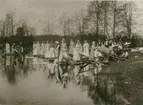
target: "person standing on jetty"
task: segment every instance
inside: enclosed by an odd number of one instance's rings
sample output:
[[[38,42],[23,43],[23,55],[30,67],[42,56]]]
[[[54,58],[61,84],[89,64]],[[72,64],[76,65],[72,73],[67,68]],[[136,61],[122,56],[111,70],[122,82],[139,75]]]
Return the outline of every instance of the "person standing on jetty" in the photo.
[[[93,41],[92,44],[90,52],[90,56],[93,60],[94,56],[94,53],[96,48],[95,41]]]
[[[83,46],[83,53],[85,56],[89,56],[89,45],[87,41],[88,40],[85,40]]]
[[[72,39],[70,42],[69,49],[69,53],[73,55],[73,51],[75,46],[74,43],[74,41]]]
[[[44,57],[45,49],[45,44],[43,40],[41,46],[42,50],[41,48],[42,51],[41,52],[42,59]]]
[[[67,43],[66,43],[64,38],[63,37],[62,42],[60,48],[60,52],[59,61],[62,61],[64,57],[67,58],[68,57],[67,52]]]
[[[40,45],[40,57],[44,56],[43,55],[44,47],[44,42],[42,40],[42,43]]]
[[[48,41],[46,41],[45,50],[45,57],[46,59],[50,57],[50,45]]]
[[[10,46],[8,42],[6,42],[6,54],[10,54]]]
[[[60,45],[58,41],[55,41],[55,56],[58,60],[59,56],[60,50]]]
[[[83,46],[83,54],[87,57],[89,57],[89,45],[87,41],[88,40],[85,40]],[[89,65],[88,65],[84,67],[84,71],[90,70],[89,69]],[[83,72],[84,76],[88,76],[88,72],[84,72],[84,74]]]
[[[80,54],[78,53],[82,53],[82,46],[79,40],[78,40],[75,46],[73,53],[73,60],[75,61],[79,61],[80,59]]]
[[[33,44],[33,56],[37,56],[37,43],[35,41]]]
[[[52,42],[50,49],[50,58],[53,58],[51,59],[55,58],[55,51],[54,44]]]
[[[37,56],[41,55],[40,54],[40,44],[38,40],[37,42]]]
[[[79,62],[81,58],[80,55],[81,52],[82,54],[82,46],[79,40],[78,39],[74,49],[73,54],[73,59],[75,62]],[[74,70],[73,68],[74,75],[76,79],[76,82],[78,82],[78,76],[80,68],[80,66],[79,65],[75,65]]]
[[[10,46],[8,42],[6,42],[6,47],[5,45],[6,49],[6,60],[5,64],[6,62],[6,66],[7,68],[10,64],[10,54],[9,56],[10,52]]]

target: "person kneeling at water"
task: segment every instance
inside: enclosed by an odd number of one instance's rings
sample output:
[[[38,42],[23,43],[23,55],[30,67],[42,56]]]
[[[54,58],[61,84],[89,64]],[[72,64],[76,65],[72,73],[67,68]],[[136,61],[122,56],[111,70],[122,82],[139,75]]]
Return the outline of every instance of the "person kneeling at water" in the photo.
[[[126,58],[127,59],[129,55],[127,51],[124,51],[121,56],[122,58]]]

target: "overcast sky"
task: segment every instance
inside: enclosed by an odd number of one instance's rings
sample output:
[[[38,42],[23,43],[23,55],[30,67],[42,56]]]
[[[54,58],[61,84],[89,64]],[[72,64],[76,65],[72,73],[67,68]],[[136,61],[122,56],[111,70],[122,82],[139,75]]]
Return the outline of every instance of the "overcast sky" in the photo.
[[[69,13],[67,14],[72,15],[75,11],[79,11],[79,10],[87,8],[88,0],[0,0],[0,20],[3,20],[5,18],[5,14],[9,11],[15,11],[17,19],[17,20],[22,19],[24,19],[28,21],[29,23],[37,28],[37,32],[40,33],[41,33],[42,25],[44,23],[48,20],[48,17],[52,17],[56,16],[56,18],[55,20],[59,18],[63,13]],[[143,13],[143,1],[141,0],[136,0],[137,6],[141,14]],[[140,16],[138,20],[140,25],[142,25],[143,20],[143,16]],[[43,21],[40,24],[39,20]]]

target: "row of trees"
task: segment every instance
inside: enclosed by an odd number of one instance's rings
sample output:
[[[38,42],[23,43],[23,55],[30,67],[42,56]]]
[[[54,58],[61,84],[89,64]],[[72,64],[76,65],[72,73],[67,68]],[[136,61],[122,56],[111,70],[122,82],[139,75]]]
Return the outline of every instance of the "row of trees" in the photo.
[[[127,36],[130,38],[133,34],[133,28],[135,25],[135,14],[136,6],[134,2],[132,1],[124,2],[126,1],[101,1],[97,0],[95,1],[90,1],[88,5],[86,10],[82,10],[78,12],[76,12],[74,16],[70,17],[68,15],[64,13],[61,18],[59,22],[61,27],[62,32],[64,36],[66,35],[70,36],[71,35],[83,35],[91,33],[93,34],[94,33],[96,34],[96,38],[98,38],[98,36],[103,35],[109,37],[115,38],[117,36]],[[51,30],[48,30],[47,34],[53,32],[53,25],[51,25],[48,23],[46,25],[50,28],[46,28]]]
[[[109,38],[114,38],[114,40],[116,36],[127,36],[130,38],[133,34],[133,28],[135,24],[135,3],[132,1],[126,1],[128,2],[122,1],[103,1],[98,0],[94,1],[89,1],[89,3],[87,7],[87,9],[84,9],[77,12],[72,16],[68,16],[68,13],[64,13],[59,20],[59,26],[61,31],[64,36],[82,35],[95,34],[97,39],[102,35],[103,36],[105,36]],[[28,26],[28,22],[24,20],[19,20],[19,22],[16,22],[15,18],[15,14],[13,12],[7,13],[4,21],[1,21],[1,27],[0,32],[1,30],[1,35],[6,36],[16,35],[16,28],[20,26],[24,29],[24,34],[27,35],[36,35],[36,28],[29,25]],[[55,25],[54,18],[52,19],[48,18],[48,20],[46,24],[43,29],[41,34],[48,35],[56,34],[55,33]]]
[[[0,28],[1,36],[9,37],[10,36],[16,35],[17,31],[18,26],[19,27],[23,28],[24,32],[24,35],[35,35],[36,33],[36,28],[29,25],[28,26],[28,22],[22,19],[21,19],[18,21],[16,21],[16,17],[15,13],[11,11],[12,12],[8,12],[5,16],[5,19],[0,21]]]

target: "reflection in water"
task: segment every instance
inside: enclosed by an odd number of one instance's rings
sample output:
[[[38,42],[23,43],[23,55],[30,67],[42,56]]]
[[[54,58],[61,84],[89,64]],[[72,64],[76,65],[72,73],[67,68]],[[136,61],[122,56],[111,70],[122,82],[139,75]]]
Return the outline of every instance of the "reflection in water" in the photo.
[[[6,56],[5,63],[5,67],[4,65],[5,70],[5,74],[9,83],[14,85],[15,83],[16,85],[18,74],[19,76],[22,72],[23,75],[27,75],[28,71],[32,70],[33,69],[37,71],[43,71],[46,78],[50,80],[48,81],[55,81],[53,77],[50,77],[50,73],[54,71],[49,71],[50,65],[52,68],[52,64],[51,63],[45,62],[42,63],[42,60],[38,58],[32,58],[34,59],[28,58],[27,58],[23,56],[23,58],[21,57],[17,58],[12,56]],[[94,104],[97,104],[102,105],[104,103],[111,105],[115,105],[114,101],[115,93],[112,92],[115,92],[111,90],[114,90],[112,85],[111,84],[109,88],[106,81],[95,81],[98,79],[96,78],[101,79],[100,77],[96,77],[94,78],[95,80],[93,82],[93,78],[82,77],[83,80],[80,81],[82,81],[80,85],[81,89],[88,92],[88,96],[90,97]],[[33,59],[33,65],[31,69],[30,70],[31,65],[30,65],[32,61]],[[73,77],[71,76],[72,78],[69,78],[68,81],[72,81],[73,79]],[[75,82],[74,80],[74,84],[76,84]],[[68,88],[68,83],[67,86]]]
[[[97,104],[100,105],[114,105],[118,104],[116,102],[116,95],[117,95],[116,93],[115,86],[112,80],[108,79],[109,80],[105,79],[107,80],[101,80],[101,77],[96,77],[96,82],[94,81],[90,78],[86,78],[82,81],[84,81],[82,84],[82,86],[86,86],[87,88],[88,95],[95,105]],[[97,78],[99,79],[97,82]]]
[[[33,59],[25,57],[23,65],[17,60],[16,65],[12,62],[15,60],[11,55],[11,57],[6,57],[5,62],[4,68],[5,68],[3,73],[4,73],[9,83],[10,84],[6,84],[3,79],[2,81],[1,78],[1,74],[0,77],[0,85],[4,85],[0,88],[1,90],[0,91],[0,104],[4,104],[25,105],[48,105],[46,104],[55,105],[59,104],[62,105],[69,105],[67,104],[74,105],[92,105],[92,103],[87,98],[85,93],[81,92],[80,91],[80,90],[69,83],[68,85],[68,89],[64,89],[64,91],[60,85],[61,84],[57,84],[54,78],[48,78],[47,62],[43,63],[41,63],[38,59],[38,62],[34,70]],[[8,59],[10,62],[11,63],[7,63]],[[24,75],[27,77],[22,78],[23,76]],[[30,75],[26,75],[29,74],[30,72]],[[5,100],[3,101],[1,101],[1,100]],[[11,59],[10,61],[9,58]],[[74,95],[77,94],[76,96]]]
[[[4,71],[6,75],[7,79],[10,84],[15,84],[16,82],[16,73],[14,63],[12,59],[14,58],[11,56],[6,56],[4,68]]]
[[[10,66],[8,67],[6,67],[5,73],[9,83],[11,84],[15,84],[16,82],[16,70],[15,72],[13,65],[12,67]]]
[[[48,62],[43,60],[43,59],[36,57],[32,58],[34,57],[28,58],[26,55],[22,54],[16,53],[12,56],[10,55],[6,55],[4,63],[4,72],[7,79],[10,84],[14,85],[17,83],[17,79],[21,74],[25,76],[29,76],[27,74],[33,70],[36,72],[39,71],[43,71],[44,76],[49,80],[46,81],[54,82],[57,80],[58,80],[56,75],[60,75],[54,71],[52,71],[57,69],[52,69],[54,63]],[[70,73],[66,75],[69,75],[68,78],[64,79],[66,80],[66,87],[68,88],[70,83],[74,83],[76,85],[74,86],[79,85],[83,91],[87,91],[89,97],[93,102],[96,105],[116,105],[117,103],[117,94],[115,86],[113,82],[114,81],[109,78],[107,79],[102,76],[96,75],[97,76],[84,77],[81,74],[78,78],[80,82],[78,85],[74,77],[73,72]],[[56,91],[57,87],[54,91]],[[42,80],[41,82],[43,82]],[[59,82],[58,84],[60,84]]]
[[[23,73],[23,74],[27,74],[27,70],[26,67],[28,66],[26,62],[25,61],[25,56],[22,51],[23,51],[23,47],[21,47],[17,45],[17,47],[14,43],[10,48],[10,46],[7,42],[6,47],[6,49],[5,54],[3,58],[4,58],[4,72],[6,76],[9,83],[12,84],[16,84],[16,79],[17,75],[21,72],[22,69]]]
[[[22,59],[18,58],[13,57],[15,56],[8,56],[10,55],[6,56],[5,62],[4,65],[4,71],[6,75],[7,79],[10,84],[15,84],[16,82],[16,76],[18,75],[18,71],[19,73],[22,66]]]

